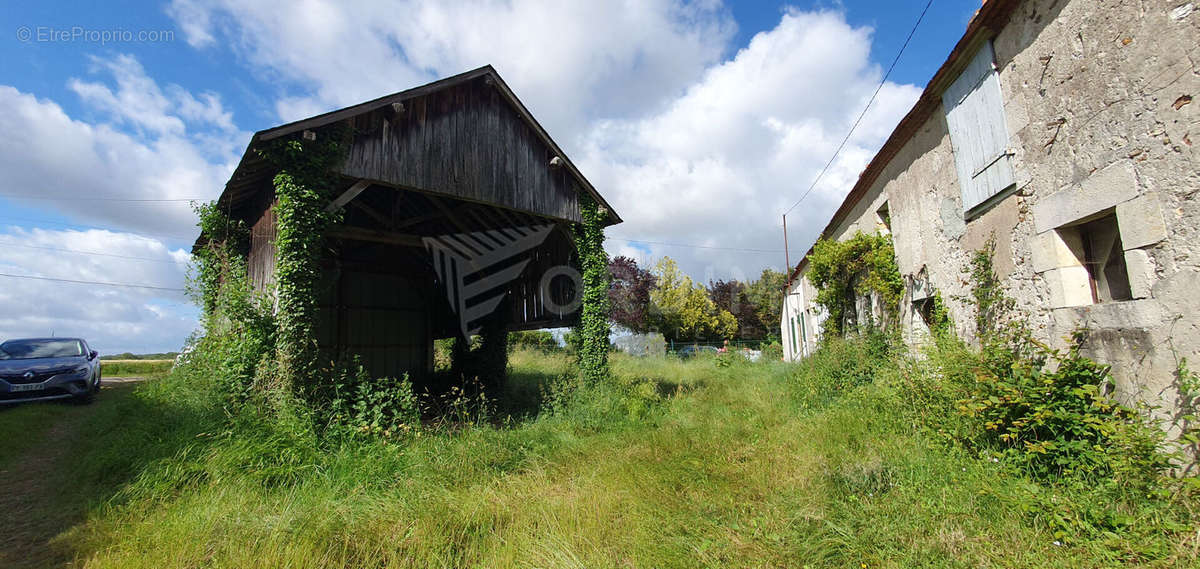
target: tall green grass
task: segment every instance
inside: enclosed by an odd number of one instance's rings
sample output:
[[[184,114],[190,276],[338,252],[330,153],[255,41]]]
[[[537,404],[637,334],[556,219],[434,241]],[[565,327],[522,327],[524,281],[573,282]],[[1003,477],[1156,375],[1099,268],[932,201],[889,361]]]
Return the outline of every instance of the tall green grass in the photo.
[[[1040,486],[996,463],[971,456],[940,437],[921,414],[942,412],[910,396],[912,375],[929,370],[895,361],[884,344],[838,343],[802,364],[752,363],[735,358],[688,361],[613,357],[613,380],[596,385],[579,384],[565,355],[519,350],[512,355],[510,381],[489,421],[430,426],[398,442],[323,438],[300,424],[225,410],[213,384],[181,371],[146,385],[88,424],[107,436],[72,449],[70,471],[97,495],[85,520],[66,530],[56,543],[85,567],[715,567],[954,567],[1193,566],[1196,562],[1196,525],[1166,509],[1193,508],[1191,501],[1147,501],[1133,514],[1157,530],[1074,542],[1056,538],[1037,507],[1044,501],[1082,510],[1105,507],[1088,494]],[[1179,522],[1167,532],[1154,516]]]

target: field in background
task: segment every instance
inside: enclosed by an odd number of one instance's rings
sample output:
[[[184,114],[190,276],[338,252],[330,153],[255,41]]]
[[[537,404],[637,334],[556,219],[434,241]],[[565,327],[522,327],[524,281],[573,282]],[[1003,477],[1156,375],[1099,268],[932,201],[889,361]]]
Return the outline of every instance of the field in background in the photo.
[[[135,354],[128,352],[118,354],[101,355],[101,361],[108,360],[174,360],[179,354],[179,352],[153,353],[145,354]]]
[[[128,397],[98,398],[94,413],[76,426],[80,433],[105,433],[101,438],[73,438],[56,472],[69,473],[75,484],[74,512],[48,547],[50,558],[84,567],[581,567],[971,567],[1196,566],[1196,528],[1165,532],[1154,528],[1100,539],[1058,535],[1046,519],[1051,505],[1084,513],[1109,506],[1085,493],[1039,486],[991,461],[971,457],[915,425],[898,366],[884,367],[864,350],[844,349],[802,365],[745,362],[743,358],[637,359],[614,355],[614,381],[566,395],[557,386],[572,376],[568,357],[524,349],[512,354],[510,383],[494,416],[464,416],[388,443],[373,439],[327,440],[285,420],[229,416],[213,388],[175,375],[140,385]],[[0,430],[22,433],[24,420],[46,426],[80,408],[63,405],[24,408],[20,415],[0,413]],[[1122,512],[1135,521],[1169,515],[1148,504],[1143,511]],[[48,502],[40,515],[52,516],[65,505]]]
[[[153,360],[125,360],[101,359],[102,376],[107,377],[144,377],[148,378],[165,376],[170,371],[174,364],[174,360],[169,359]]]

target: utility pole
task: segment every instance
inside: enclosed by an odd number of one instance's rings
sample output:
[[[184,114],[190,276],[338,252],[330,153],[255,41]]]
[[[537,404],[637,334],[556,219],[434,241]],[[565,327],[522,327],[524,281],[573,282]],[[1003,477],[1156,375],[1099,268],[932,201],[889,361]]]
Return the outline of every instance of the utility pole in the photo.
[[[788,250],[787,225],[786,224],[786,213],[782,215],[783,223],[783,232],[785,255],[785,285],[784,294],[786,295],[787,291],[790,287],[790,276],[791,272],[790,257]]]

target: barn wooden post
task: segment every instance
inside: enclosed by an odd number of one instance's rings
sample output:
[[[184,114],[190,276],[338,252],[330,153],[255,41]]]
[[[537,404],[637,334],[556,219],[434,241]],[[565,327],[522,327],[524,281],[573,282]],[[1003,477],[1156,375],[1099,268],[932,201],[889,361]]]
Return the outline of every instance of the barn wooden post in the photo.
[[[588,196],[580,196],[580,208],[583,222],[576,232],[576,243],[582,271],[582,286],[583,302],[578,332],[580,336],[579,366],[585,380],[593,382],[601,381],[608,376],[609,326],[609,271],[607,255],[603,247],[603,225],[607,212]]]
[[[499,396],[506,381],[508,333],[507,326],[507,306],[502,306],[484,320],[480,333],[482,342],[478,349],[479,379],[485,392],[494,397]]]

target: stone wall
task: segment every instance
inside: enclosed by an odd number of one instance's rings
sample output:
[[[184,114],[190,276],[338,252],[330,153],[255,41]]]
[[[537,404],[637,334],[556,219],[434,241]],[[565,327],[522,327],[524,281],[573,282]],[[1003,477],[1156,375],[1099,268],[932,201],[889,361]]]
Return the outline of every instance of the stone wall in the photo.
[[[1181,411],[1176,390],[1179,357],[1200,363],[1200,167],[1195,143],[1200,141],[1200,103],[1190,100],[1200,94],[1200,11],[1194,3],[1175,0],[1029,0],[1018,5],[1010,21],[993,40],[1017,184],[985,208],[965,216],[944,110],[939,108],[898,153],[832,236],[839,239],[880,229],[877,211],[887,203],[899,268],[910,285],[909,297],[902,303],[904,335],[909,344],[920,344],[928,333],[911,300],[923,279],[940,292],[962,337],[974,338],[972,311],[960,297],[970,292],[963,271],[971,252],[996,236],[995,268],[1040,338],[1059,347],[1076,327],[1088,328],[1087,354],[1112,365],[1119,396],[1127,402],[1142,400],[1157,406],[1164,425],[1174,430]],[[1085,261],[1094,262],[1098,253],[1083,254],[1091,240],[1121,246],[1110,254],[1113,269],[1125,270],[1129,291],[1116,293],[1123,300],[1108,300],[1104,282],[1094,294]],[[1085,222],[1115,214],[1119,235],[1081,235]]]

